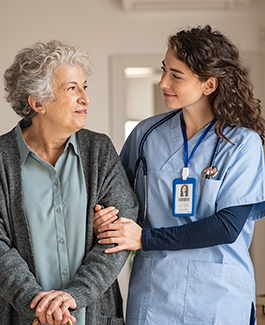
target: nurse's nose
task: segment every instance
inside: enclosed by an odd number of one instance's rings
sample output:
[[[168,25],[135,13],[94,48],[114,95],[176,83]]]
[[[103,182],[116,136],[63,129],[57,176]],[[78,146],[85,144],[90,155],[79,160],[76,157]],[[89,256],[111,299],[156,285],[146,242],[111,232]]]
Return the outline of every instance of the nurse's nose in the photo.
[[[169,78],[166,73],[163,73],[161,77],[161,79],[159,83],[159,87],[162,89],[169,89],[170,87],[170,83]]]

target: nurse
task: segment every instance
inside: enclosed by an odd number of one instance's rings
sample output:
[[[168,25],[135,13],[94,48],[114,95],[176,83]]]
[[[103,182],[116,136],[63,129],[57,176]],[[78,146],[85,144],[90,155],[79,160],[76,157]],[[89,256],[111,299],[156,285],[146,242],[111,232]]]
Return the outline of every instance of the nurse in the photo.
[[[139,222],[142,226],[129,219],[118,218],[112,206],[101,210],[97,205],[94,220],[94,230],[101,244],[118,244],[105,250],[108,254],[122,250],[136,250],[130,281],[127,311],[127,325],[180,324],[193,324],[244,325],[255,324],[255,284],[253,268],[248,251],[253,233],[254,221],[263,215],[263,204],[265,200],[263,143],[264,139],[264,121],[261,116],[260,101],[254,98],[247,74],[240,62],[238,50],[225,35],[207,25],[204,29],[200,27],[181,31],[169,38],[167,51],[162,63],[162,75],[160,83],[167,107],[174,111],[143,120],[133,131],[127,140],[120,155],[132,188],[134,184],[140,205]],[[188,196],[184,198],[180,196],[182,185],[186,185]],[[139,155],[141,156],[137,170],[135,166]]]

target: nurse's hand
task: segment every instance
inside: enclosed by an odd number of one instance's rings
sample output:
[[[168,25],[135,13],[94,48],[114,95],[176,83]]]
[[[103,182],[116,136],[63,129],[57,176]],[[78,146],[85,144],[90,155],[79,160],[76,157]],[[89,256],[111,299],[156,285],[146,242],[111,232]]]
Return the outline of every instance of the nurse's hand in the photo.
[[[121,217],[113,223],[102,224],[98,229],[98,234],[97,238],[99,239],[98,244],[118,244],[115,247],[106,249],[104,253],[112,253],[117,252],[123,250],[137,250],[142,248],[142,228],[136,223],[133,220]]]
[[[111,207],[103,208],[102,210],[102,206],[98,204],[94,207],[95,211],[93,221],[93,230],[95,235],[97,236],[98,234],[98,228],[105,224],[106,225],[115,221],[119,218],[118,217],[119,210],[112,206]]]

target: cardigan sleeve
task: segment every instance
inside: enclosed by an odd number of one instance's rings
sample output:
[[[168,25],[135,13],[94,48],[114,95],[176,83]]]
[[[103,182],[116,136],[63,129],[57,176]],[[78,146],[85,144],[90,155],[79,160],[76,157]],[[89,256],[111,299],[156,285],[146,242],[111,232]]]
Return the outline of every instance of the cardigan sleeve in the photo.
[[[39,285],[33,273],[29,269],[28,265],[19,253],[17,249],[10,247],[7,243],[6,239],[8,238],[1,218],[0,225],[0,298],[0,311],[2,314],[0,317],[4,317],[4,305],[7,303],[11,304],[14,309],[23,317],[34,320],[35,314],[35,310],[30,309],[30,304],[33,299],[39,292],[44,290]]]
[[[138,205],[136,197],[133,192],[127,179],[125,171],[115,150],[110,140],[106,135],[91,134],[85,139],[80,137],[80,149],[84,170],[85,178],[87,182],[88,200],[87,223],[87,249],[85,257],[82,264],[70,282],[62,289],[68,292],[76,299],[78,308],[82,308],[99,299],[111,286],[117,278],[129,255],[129,251],[123,251],[112,254],[103,253],[108,246],[98,244],[97,240],[93,233],[93,224],[94,208],[97,203],[102,204],[105,206],[114,206],[120,211],[119,216],[136,220],[138,212]]]
[[[0,315],[0,323],[9,324],[10,318],[9,314],[10,310],[9,303],[20,315],[20,319],[33,319],[35,314],[34,310],[30,309],[30,304],[32,300],[39,292],[43,290],[37,282],[34,272],[34,263],[29,236],[26,218],[23,211],[21,182],[20,161],[14,130],[0,137],[0,143]]]

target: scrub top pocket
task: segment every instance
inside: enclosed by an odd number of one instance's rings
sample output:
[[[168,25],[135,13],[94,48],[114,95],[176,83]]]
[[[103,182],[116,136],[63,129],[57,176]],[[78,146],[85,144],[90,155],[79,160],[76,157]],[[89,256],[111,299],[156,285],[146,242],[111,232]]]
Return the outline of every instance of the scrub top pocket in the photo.
[[[242,312],[245,304],[243,296],[244,296],[244,278],[241,266],[233,265],[212,263],[200,261],[190,261],[188,267],[188,275],[185,299],[184,316],[184,324],[199,324],[208,325],[212,324],[225,325],[243,325],[242,316]]]
[[[204,218],[210,216],[217,212],[215,210],[216,206],[215,204],[217,197],[218,199],[218,192],[220,188],[222,181],[220,180],[210,179],[206,179],[205,182],[202,178],[200,183],[199,181],[198,184],[199,188],[200,186],[200,191],[197,190],[197,193],[200,193],[197,199],[196,219],[199,219]]]

